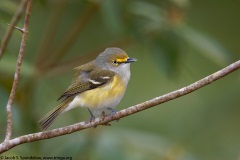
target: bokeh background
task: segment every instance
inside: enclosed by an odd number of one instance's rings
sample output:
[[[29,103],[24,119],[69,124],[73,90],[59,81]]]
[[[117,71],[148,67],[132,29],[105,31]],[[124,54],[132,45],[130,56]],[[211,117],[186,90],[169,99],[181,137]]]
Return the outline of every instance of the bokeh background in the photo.
[[[204,77],[224,67],[240,58],[240,0],[232,0],[204,1],[200,0],[78,0],[33,0],[32,10],[26,49],[21,72],[21,76],[13,109],[13,137],[40,131],[37,125],[39,119],[59,103],[55,100],[68,87],[75,72],[71,69],[93,59],[107,47],[119,47],[126,51],[130,57],[134,57],[139,60],[131,66],[132,76],[126,94],[117,109],[123,109],[180,88]],[[127,117],[118,122],[112,122],[112,127],[100,126],[95,129],[89,129],[52,139],[39,141],[18,146],[3,154],[9,156],[67,156],[75,159],[98,160],[146,160],[213,160],[240,159],[240,73],[236,71],[228,76],[186,96]],[[0,61],[0,140],[4,141],[6,124],[6,115],[5,108],[11,88],[21,37],[20,31],[15,30],[4,56]],[[7,27],[19,4],[19,0],[0,0],[0,35],[1,39],[6,31]],[[57,119],[50,129],[71,124],[88,119],[89,115],[86,109],[77,108],[63,115]],[[23,26],[23,18],[18,23],[19,27]]]

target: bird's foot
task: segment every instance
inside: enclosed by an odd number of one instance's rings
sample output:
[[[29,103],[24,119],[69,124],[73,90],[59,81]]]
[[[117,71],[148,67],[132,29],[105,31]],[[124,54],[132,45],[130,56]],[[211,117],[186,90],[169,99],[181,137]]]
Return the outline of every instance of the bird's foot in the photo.
[[[91,116],[87,121],[87,123],[90,123],[94,121],[95,120],[95,116]]]
[[[112,108],[106,108],[111,111],[110,116],[112,116],[118,112],[118,111]],[[118,122],[120,119],[115,120]]]
[[[111,110],[111,114],[109,115],[113,116],[116,112],[117,114],[117,110],[116,110],[112,108],[107,108],[110,112]]]
[[[87,123],[90,123],[95,120],[95,117],[92,113],[90,109],[88,109],[89,112],[91,116],[87,121]],[[97,126],[94,126],[95,129]]]

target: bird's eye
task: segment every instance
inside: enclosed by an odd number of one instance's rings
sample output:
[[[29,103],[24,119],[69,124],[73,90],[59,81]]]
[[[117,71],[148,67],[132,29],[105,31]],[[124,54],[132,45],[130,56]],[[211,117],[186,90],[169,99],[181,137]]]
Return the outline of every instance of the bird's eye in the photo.
[[[112,63],[115,65],[118,65],[118,63],[115,59]]]

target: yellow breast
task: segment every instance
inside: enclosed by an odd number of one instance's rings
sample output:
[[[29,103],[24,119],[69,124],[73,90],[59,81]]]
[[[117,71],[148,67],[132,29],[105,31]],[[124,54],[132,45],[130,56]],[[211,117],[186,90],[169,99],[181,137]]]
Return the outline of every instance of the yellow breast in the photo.
[[[82,93],[78,95],[79,101],[79,105],[85,107],[87,107],[91,109],[98,109],[110,107],[114,107],[119,103],[123,96],[125,92],[126,88],[126,84],[124,84],[121,80],[119,76],[114,76],[113,80],[112,82],[108,84],[95,89],[89,90]]]

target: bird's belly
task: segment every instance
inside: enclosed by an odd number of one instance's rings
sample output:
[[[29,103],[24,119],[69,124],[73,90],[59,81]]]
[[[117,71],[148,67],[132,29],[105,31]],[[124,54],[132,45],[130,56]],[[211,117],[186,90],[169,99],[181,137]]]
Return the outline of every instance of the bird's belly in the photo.
[[[86,91],[82,93],[77,96],[78,100],[80,106],[84,107],[88,107],[91,110],[97,110],[107,108],[113,108],[119,103],[123,96],[125,92],[126,85],[116,79],[119,79],[115,77],[114,78],[113,82],[102,87]]]

